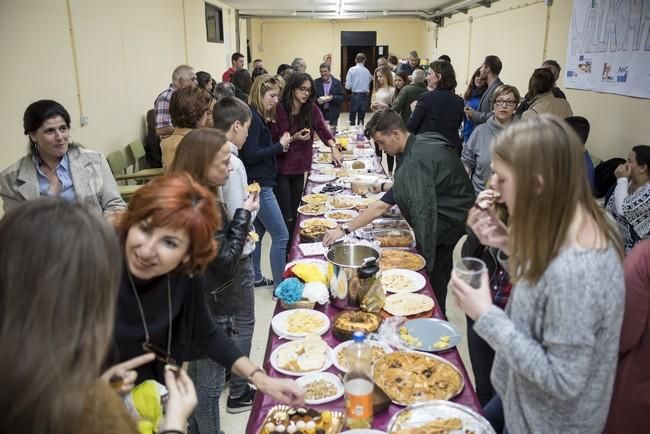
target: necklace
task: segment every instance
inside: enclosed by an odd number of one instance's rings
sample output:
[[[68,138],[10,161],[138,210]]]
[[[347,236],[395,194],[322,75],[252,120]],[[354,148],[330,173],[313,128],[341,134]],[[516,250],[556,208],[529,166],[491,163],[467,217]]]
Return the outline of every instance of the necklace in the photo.
[[[150,336],[142,305],[131,274],[127,269],[127,272],[133,293],[137,302],[144,330],[145,334],[145,341],[143,344],[143,350],[156,353],[158,359],[166,363],[176,364],[174,360],[171,357],[172,324],[172,310],[171,289],[169,273],[167,276],[167,288],[168,310],[168,338],[166,354],[157,354],[162,352],[155,345],[150,342]]]

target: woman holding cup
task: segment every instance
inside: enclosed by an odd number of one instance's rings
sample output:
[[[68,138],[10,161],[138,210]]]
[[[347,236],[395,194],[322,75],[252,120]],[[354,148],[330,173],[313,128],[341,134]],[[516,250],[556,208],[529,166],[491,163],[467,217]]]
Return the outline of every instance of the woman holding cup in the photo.
[[[474,329],[496,352],[491,378],[497,394],[486,407],[486,414],[493,422],[502,403],[506,429],[511,432],[602,432],[612,392],[623,309],[624,288],[621,264],[622,248],[619,236],[604,212],[593,200],[584,170],[583,157],[579,139],[567,124],[552,115],[541,116],[513,125],[496,138],[493,146],[491,183],[496,190],[469,212],[468,223],[482,244],[500,249],[499,259],[509,268],[514,288],[505,312],[492,304],[487,273],[483,273],[480,288],[474,289],[453,272],[451,281],[459,306],[475,321]],[[506,204],[510,217],[508,228],[499,220],[494,210],[496,201]]]

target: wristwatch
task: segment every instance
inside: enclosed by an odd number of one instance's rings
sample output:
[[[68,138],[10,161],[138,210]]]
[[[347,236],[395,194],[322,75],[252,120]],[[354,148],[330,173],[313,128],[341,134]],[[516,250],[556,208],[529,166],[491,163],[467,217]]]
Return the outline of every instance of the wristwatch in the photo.
[[[345,235],[349,235],[351,232],[349,228],[349,225],[346,223],[341,225],[341,228]]]

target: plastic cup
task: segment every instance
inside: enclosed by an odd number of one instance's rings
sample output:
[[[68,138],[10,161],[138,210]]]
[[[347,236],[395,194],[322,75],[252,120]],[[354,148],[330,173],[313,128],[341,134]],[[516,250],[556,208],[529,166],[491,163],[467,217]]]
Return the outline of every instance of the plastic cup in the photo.
[[[487,272],[487,266],[485,262],[479,259],[470,257],[463,257],[454,264],[454,271],[455,275],[475,289],[479,289],[481,285],[481,277],[484,272]]]

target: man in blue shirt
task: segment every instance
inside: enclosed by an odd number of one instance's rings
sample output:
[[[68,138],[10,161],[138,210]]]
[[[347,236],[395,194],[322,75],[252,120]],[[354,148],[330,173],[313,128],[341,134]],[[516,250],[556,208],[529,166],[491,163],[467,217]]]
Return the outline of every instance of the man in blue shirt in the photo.
[[[358,53],[355,57],[356,65],[348,70],[346,78],[345,88],[351,90],[352,94],[350,104],[349,120],[351,126],[356,125],[357,116],[359,124],[365,124],[364,119],[369,103],[369,89],[373,76],[364,65],[367,57],[362,53]]]

